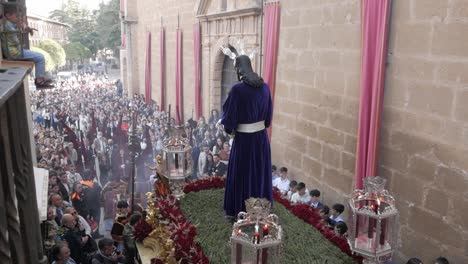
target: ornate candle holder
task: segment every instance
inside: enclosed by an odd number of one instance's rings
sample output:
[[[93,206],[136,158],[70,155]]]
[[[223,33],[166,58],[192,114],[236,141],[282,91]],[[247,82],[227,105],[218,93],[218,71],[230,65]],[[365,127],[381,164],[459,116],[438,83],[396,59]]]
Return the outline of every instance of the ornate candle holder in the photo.
[[[233,226],[232,234],[230,239],[231,249],[231,264],[252,263],[260,264],[273,263],[280,264],[280,249],[282,237],[282,229],[279,223],[278,216],[269,213],[271,204],[267,199],[251,198],[246,201],[246,212],[240,212],[238,215],[238,221]]]
[[[189,181],[192,176],[193,165],[192,164],[192,148],[188,139],[182,136],[184,131],[184,126],[176,126],[174,129],[170,127],[170,137],[163,141],[163,155],[162,153],[163,160],[161,168],[163,176],[168,179],[172,195],[173,195],[177,198],[184,196],[183,189],[187,181]]]
[[[395,206],[395,199],[384,189],[386,181],[383,177],[365,177],[364,182],[365,190],[355,190],[351,195],[349,200],[350,214],[348,242],[352,251],[363,256],[365,259],[364,263],[383,263],[390,260],[397,245],[398,233],[398,211]]]

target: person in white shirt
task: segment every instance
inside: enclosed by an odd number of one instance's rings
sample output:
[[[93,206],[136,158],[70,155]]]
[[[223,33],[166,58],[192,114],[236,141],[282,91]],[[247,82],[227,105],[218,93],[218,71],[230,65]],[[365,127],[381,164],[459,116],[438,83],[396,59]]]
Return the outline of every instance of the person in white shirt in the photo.
[[[340,215],[344,212],[344,205],[337,203],[333,205],[330,211],[329,224],[330,226],[334,226],[339,222],[344,222],[343,217],[342,219]]]
[[[280,175],[281,177],[276,179],[273,183],[273,186],[278,188],[283,194],[283,195],[288,193],[290,181],[287,177],[288,171],[286,167],[282,167],[281,169],[280,167]]]
[[[68,172],[66,170],[68,177],[68,184],[70,189],[72,189],[75,183],[78,183],[82,181],[83,180],[80,174],[78,173],[76,173],[76,169],[75,166],[71,165],[70,164]]]
[[[272,165],[272,182],[273,182],[278,178],[280,178],[280,176],[277,171],[277,167],[274,165]]]
[[[202,150],[202,152],[200,152],[198,162],[198,178],[200,178],[200,179],[204,177],[204,174],[207,161],[207,156],[209,152],[209,146],[207,145],[203,145]]]
[[[293,180],[291,180],[289,186],[289,190],[287,194],[287,199],[291,201],[292,195],[296,193],[297,191],[297,185],[298,185],[297,181]]]
[[[291,198],[291,202],[295,204],[308,204],[310,201],[310,196],[307,192],[306,189],[306,185],[302,182],[300,182],[297,186],[297,192],[293,194]]]
[[[310,203],[311,207],[316,208],[314,209],[319,209],[323,207],[323,205],[320,201],[320,191],[316,189],[314,189],[310,191],[310,194],[311,198]]]

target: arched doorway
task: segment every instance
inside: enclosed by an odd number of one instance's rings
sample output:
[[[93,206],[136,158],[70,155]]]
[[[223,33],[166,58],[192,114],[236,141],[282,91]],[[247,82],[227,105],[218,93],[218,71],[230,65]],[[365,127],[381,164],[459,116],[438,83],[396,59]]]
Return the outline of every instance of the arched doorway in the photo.
[[[221,113],[222,111],[222,107],[227,98],[231,88],[234,84],[238,82],[237,75],[237,74],[234,68],[233,61],[234,60],[232,60],[226,56],[224,56],[223,68],[222,68],[221,89],[221,93],[220,108],[219,108]]]

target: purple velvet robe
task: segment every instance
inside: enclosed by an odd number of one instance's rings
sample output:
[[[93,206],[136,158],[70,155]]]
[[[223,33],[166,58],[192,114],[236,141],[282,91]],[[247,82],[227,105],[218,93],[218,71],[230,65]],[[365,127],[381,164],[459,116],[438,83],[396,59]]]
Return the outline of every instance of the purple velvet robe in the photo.
[[[224,202],[224,208],[226,215],[236,217],[240,211],[245,211],[245,200],[251,197],[260,198],[266,198],[272,202],[272,186],[271,155],[270,144],[266,129],[253,133],[245,133],[235,132],[235,136],[230,155],[226,183]],[[260,88],[254,88],[242,82],[233,86],[226,101],[223,106],[223,117],[221,122],[224,126],[225,130],[229,133],[236,129],[238,124],[250,124],[265,120],[265,127],[269,127],[272,119],[272,104],[269,87],[266,83]]]

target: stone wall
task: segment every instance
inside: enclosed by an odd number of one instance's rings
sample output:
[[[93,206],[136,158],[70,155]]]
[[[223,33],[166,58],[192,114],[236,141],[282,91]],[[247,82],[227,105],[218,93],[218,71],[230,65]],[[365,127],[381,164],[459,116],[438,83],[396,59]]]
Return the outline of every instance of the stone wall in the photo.
[[[393,7],[379,159],[379,175],[388,179],[388,189],[396,196],[401,214],[400,223],[401,248],[398,254],[398,264],[411,256],[418,256],[428,263],[440,255],[448,256],[453,263],[468,263],[468,161],[468,108],[463,103],[468,100],[468,18],[468,5],[465,0],[394,0]],[[309,188],[320,188],[325,203],[345,202],[353,187],[359,103],[360,43],[360,0],[282,0],[278,67],[272,142],[273,162],[279,166],[287,166],[293,179],[305,182]],[[218,44],[242,37],[253,47],[259,44],[257,24],[254,13],[246,18],[248,25],[245,32],[237,32],[239,21],[228,15],[229,11],[258,5],[258,1],[163,0],[159,1],[139,0],[136,9],[138,23],[134,27],[134,80],[139,91],[144,94],[145,35],[148,30],[152,33],[152,96],[158,103],[160,98],[159,33],[162,15],[166,33],[166,103],[175,105],[175,34],[177,26],[177,13],[183,33],[183,79],[185,117],[190,116],[194,103],[192,26],[197,20],[202,8],[206,14],[220,13],[226,17],[219,19],[215,14],[202,21],[202,87],[204,115],[219,101],[223,57],[217,49]]]
[[[175,106],[175,69],[176,47],[176,32],[178,21],[183,33],[183,100],[185,118],[191,117],[195,106],[193,24],[199,22],[201,29],[201,92],[203,100],[203,113],[206,117],[211,109],[220,108],[222,66],[224,61],[224,54],[219,50],[220,45],[229,43],[236,44],[239,39],[244,40],[246,51],[258,50],[260,39],[260,25],[259,14],[261,6],[261,2],[257,0],[253,1],[240,0],[232,1],[213,1],[205,0],[193,1],[187,0],[181,1],[169,0],[157,1],[145,0],[137,1],[129,1],[129,17],[137,19],[137,24],[132,25],[133,63],[133,92],[144,93],[146,46],[146,32],[152,32],[151,56],[152,98],[159,103],[161,90],[160,65],[160,37],[161,19],[165,28],[166,40],[166,104],[172,104],[173,110]],[[255,68],[259,60],[257,54],[257,59],[252,63]]]
[[[194,8],[196,4],[192,1],[188,0],[181,1],[171,0],[154,1],[150,0],[136,0],[128,2],[135,10],[135,17],[138,23],[132,26],[133,34],[133,55],[134,91],[143,94],[145,90],[145,69],[147,32],[151,32],[151,59],[152,97],[159,105],[160,101],[161,82],[160,73],[160,35],[161,23],[165,27],[166,63],[166,105],[171,104],[174,111],[175,109],[175,69],[176,47],[176,30],[178,26],[182,30],[183,68],[183,91],[184,117],[190,117],[194,101],[194,79],[193,74],[194,70],[193,57],[193,25],[196,21]]]
[[[401,225],[400,232],[402,247],[398,255],[399,263],[411,256],[418,256],[428,263],[440,255],[445,255],[454,263],[468,263],[468,163],[466,159],[468,152],[468,108],[465,103],[468,99],[468,47],[468,4],[462,0],[405,0],[394,1],[392,15],[379,162],[379,174],[388,179],[388,188],[396,196],[401,214],[400,221]],[[292,178],[304,182],[311,188],[319,187],[326,203],[345,202],[353,186],[359,103],[360,37],[360,0],[300,1],[281,1],[282,6],[277,89],[276,94],[272,143],[273,163],[290,168]]]

